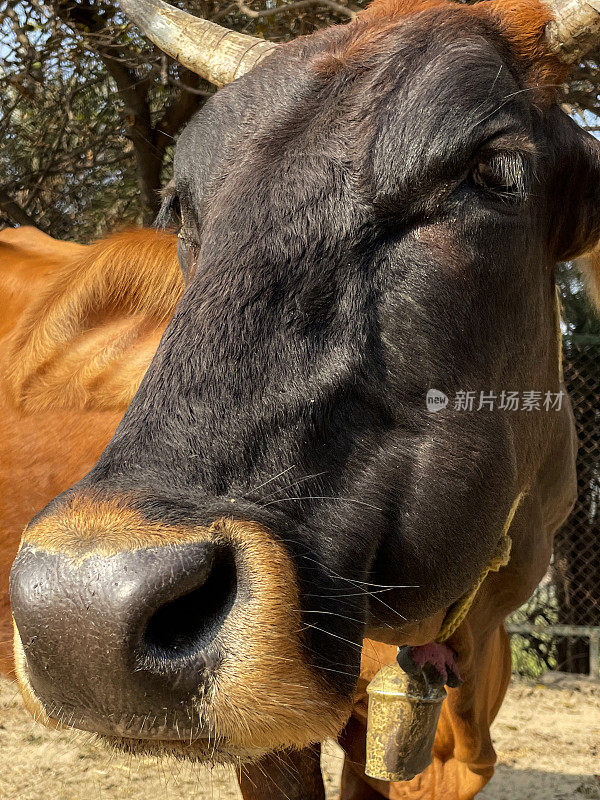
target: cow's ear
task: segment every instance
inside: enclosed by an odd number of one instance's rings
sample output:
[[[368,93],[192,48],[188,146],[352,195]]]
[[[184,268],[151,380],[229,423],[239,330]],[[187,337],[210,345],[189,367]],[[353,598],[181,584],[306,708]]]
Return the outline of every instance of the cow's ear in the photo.
[[[559,109],[555,108],[551,114],[549,138],[552,144],[554,168],[554,178],[550,187],[551,222],[554,233],[555,255],[557,261],[566,261],[582,255],[595,248],[600,239],[600,142],[581,128]]]
[[[153,226],[159,230],[166,230],[177,229],[181,223],[180,203],[176,190],[174,179],[171,179],[161,191],[161,205]]]

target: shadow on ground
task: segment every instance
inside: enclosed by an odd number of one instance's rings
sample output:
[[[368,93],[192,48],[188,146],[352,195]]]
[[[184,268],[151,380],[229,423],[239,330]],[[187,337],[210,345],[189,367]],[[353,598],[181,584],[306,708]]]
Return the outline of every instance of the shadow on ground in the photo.
[[[497,768],[493,779],[478,796],[482,800],[583,800],[600,800],[600,775],[571,774],[558,772],[548,772],[532,769],[523,769],[500,764]]]

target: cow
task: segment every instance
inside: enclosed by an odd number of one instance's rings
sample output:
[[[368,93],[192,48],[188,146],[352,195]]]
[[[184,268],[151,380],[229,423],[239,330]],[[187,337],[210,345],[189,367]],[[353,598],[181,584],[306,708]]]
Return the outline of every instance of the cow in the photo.
[[[176,146],[174,183],[166,196],[160,220],[179,219],[178,257],[187,286],[146,373],[111,440],[87,475],[49,503],[27,526],[11,573],[16,669],[25,703],[41,722],[93,731],[124,751],[245,764],[240,782],[245,798],[324,796],[318,768],[319,742],[338,734],[347,754],[342,782],[342,798],[472,799],[491,777],[495,758],[488,728],[506,691],[511,666],[503,619],[527,598],[548,567],[553,535],[569,512],[575,496],[573,419],[568,405],[509,408],[492,402],[510,393],[560,397],[560,325],[554,289],[554,264],[585,252],[599,240],[599,145],[561,111],[556,94],[572,62],[598,35],[599,15],[588,3],[491,0],[466,6],[440,0],[376,0],[352,21],[279,46],[230,32],[154,0],[124,0],[123,7],[164,50],[223,87],[184,130]],[[429,768],[408,782],[385,783],[364,774],[365,682],[399,645],[441,667],[448,657],[463,683],[448,690]],[[274,788],[278,754],[284,751],[294,767],[284,789]],[[425,399],[479,396],[480,408],[449,402],[433,414]]]

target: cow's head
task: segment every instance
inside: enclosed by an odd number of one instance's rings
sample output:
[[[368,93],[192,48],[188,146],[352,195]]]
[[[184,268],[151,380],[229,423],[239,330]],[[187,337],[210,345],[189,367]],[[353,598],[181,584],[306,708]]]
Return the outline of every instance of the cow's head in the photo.
[[[174,193],[165,202],[181,215],[180,258],[188,286],[137,394],[96,467],[80,482],[53,502],[29,524],[12,576],[18,672],[29,707],[42,718],[96,731],[134,747],[161,748],[203,757],[254,756],[276,747],[300,746],[336,733],[347,716],[364,633],[401,643],[419,622],[433,639],[449,606],[472,587],[494,551],[514,499],[534,482],[562,414],[477,410],[480,391],[560,391],[553,264],[587,250],[598,236],[599,146],[555,105],[555,88],[564,78],[563,64],[555,54],[558,25],[547,35],[550,12],[542,3],[495,0],[465,6],[431,0],[379,0],[352,22],[270,50],[260,64],[213,97],[183,133],[177,145]],[[179,18],[155,1],[129,4],[139,8],[163,34]],[[425,408],[428,389],[443,391],[453,400],[438,414]],[[473,412],[453,408],[457,391],[477,393]],[[234,53],[235,66],[258,59],[263,43]]]

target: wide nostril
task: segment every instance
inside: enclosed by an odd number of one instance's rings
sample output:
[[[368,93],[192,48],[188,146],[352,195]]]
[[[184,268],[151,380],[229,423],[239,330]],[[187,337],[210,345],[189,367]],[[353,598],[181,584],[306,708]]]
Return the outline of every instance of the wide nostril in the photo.
[[[237,592],[237,572],[233,554],[229,549],[223,548],[215,552],[211,570],[201,585],[165,603],[151,617],[143,634],[143,640],[145,647],[144,662],[149,658],[156,666],[164,668],[167,663],[192,656],[206,650],[213,641],[235,603]]]
[[[21,549],[11,572],[11,595],[24,676],[51,717],[59,711],[73,726],[111,735],[137,737],[143,732],[153,738],[187,738],[200,729],[192,699],[202,693],[223,659],[222,627],[248,592],[235,548],[224,541],[203,540],[121,551],[108,555],[96,551],[78,559],[70,553],[46,551],[26,543]]]

